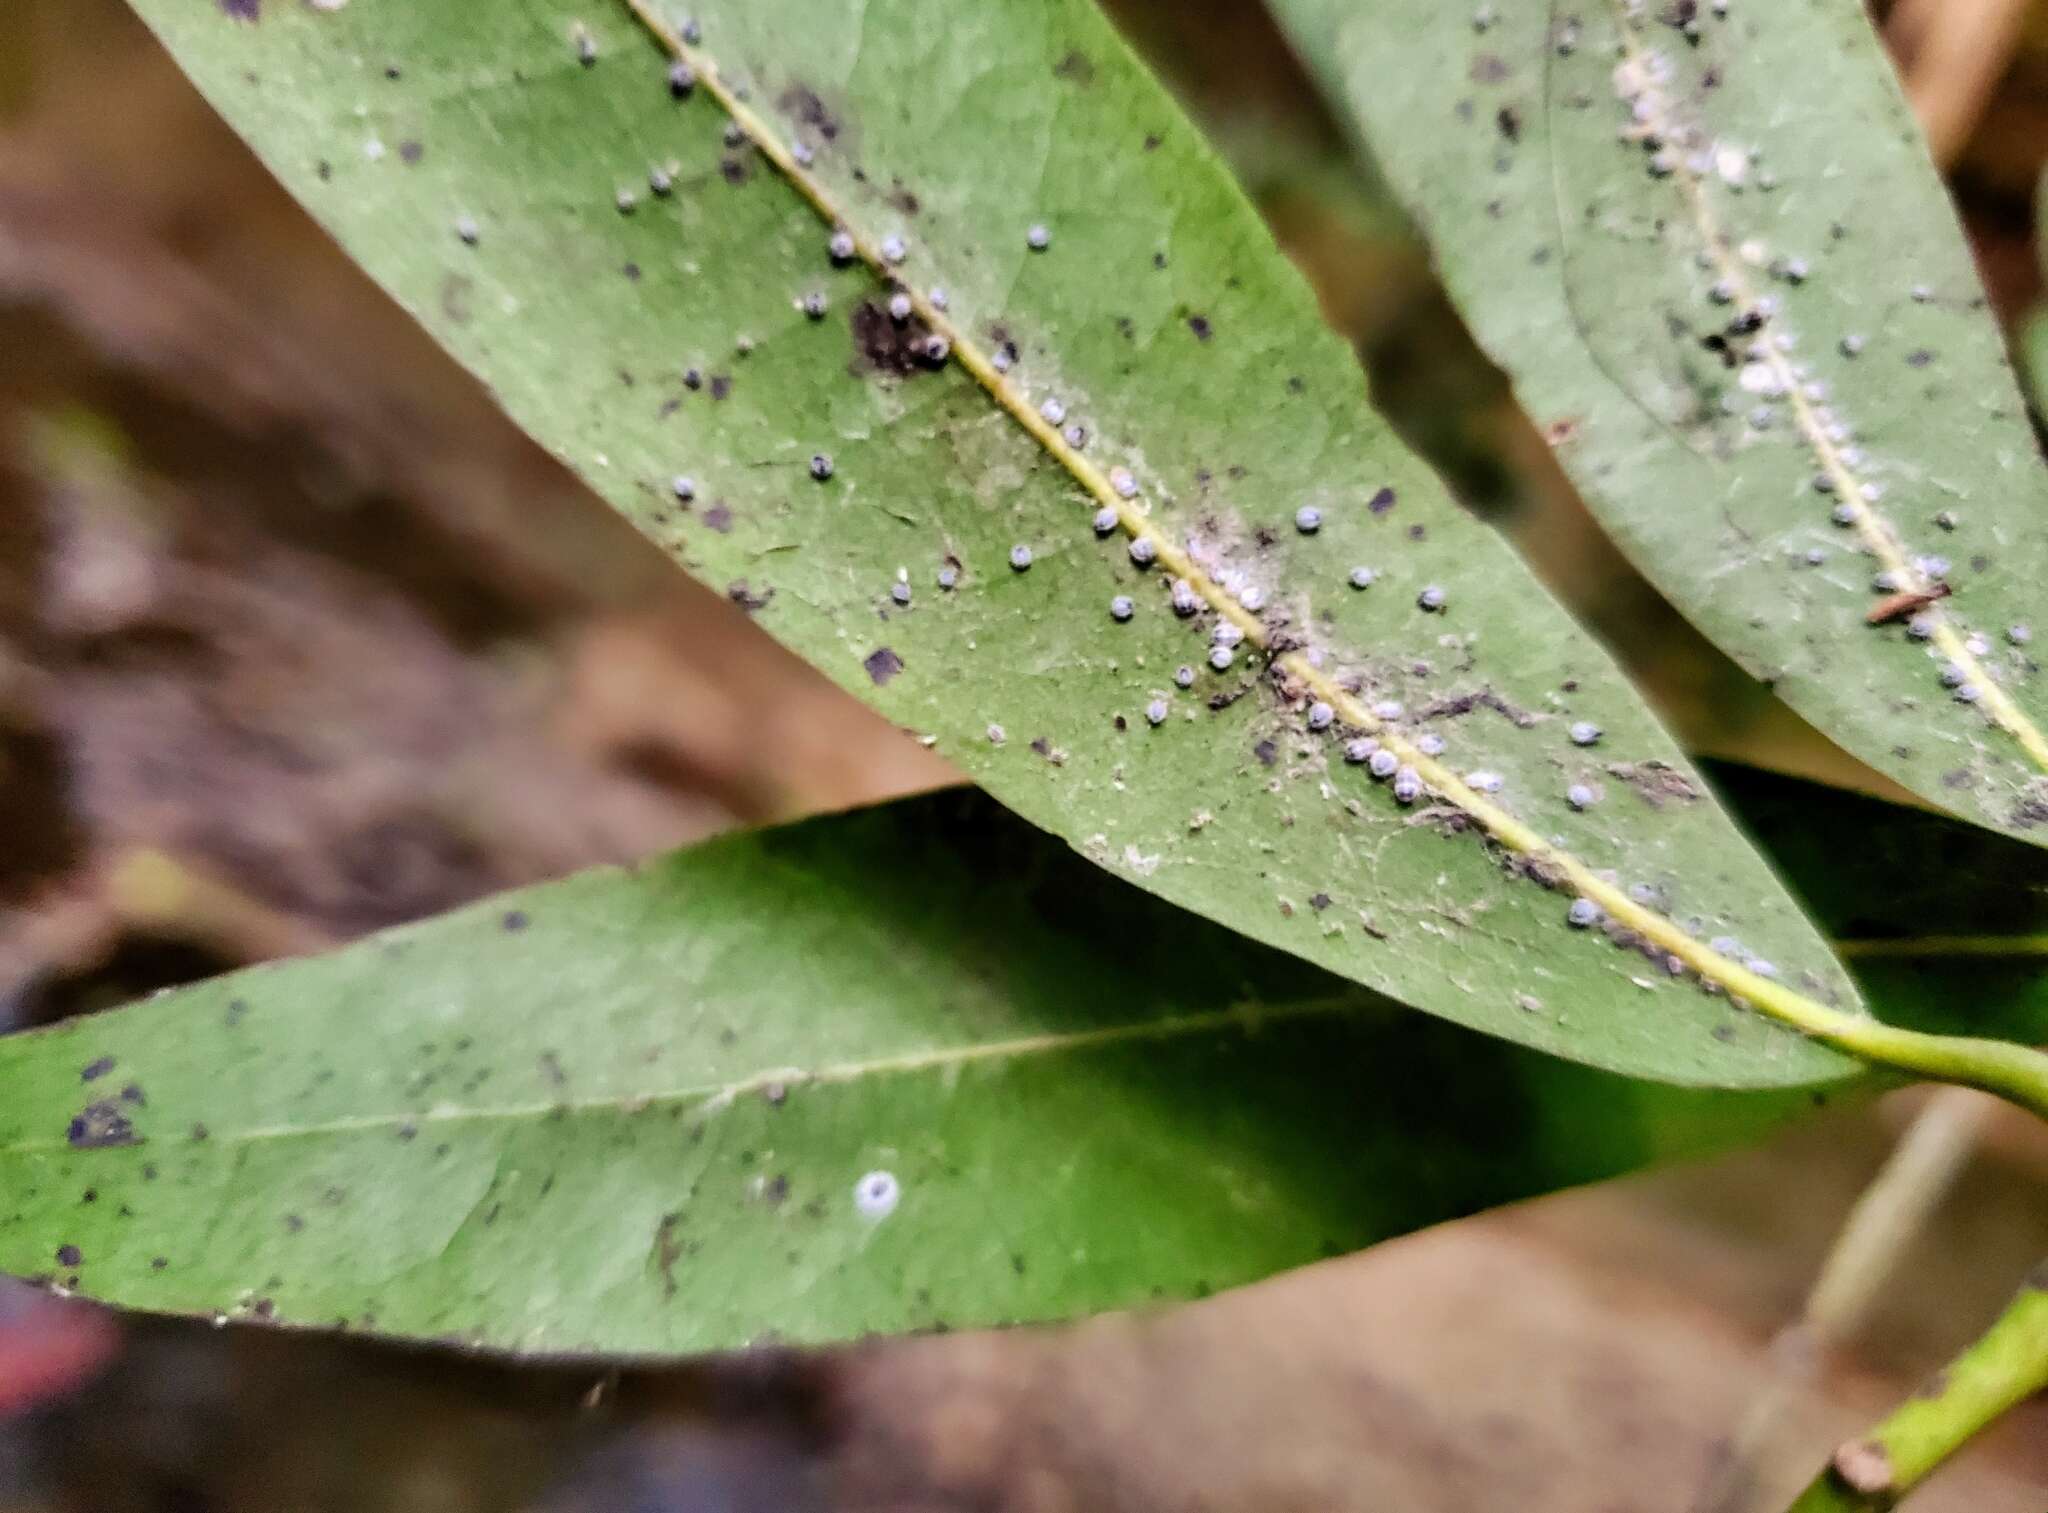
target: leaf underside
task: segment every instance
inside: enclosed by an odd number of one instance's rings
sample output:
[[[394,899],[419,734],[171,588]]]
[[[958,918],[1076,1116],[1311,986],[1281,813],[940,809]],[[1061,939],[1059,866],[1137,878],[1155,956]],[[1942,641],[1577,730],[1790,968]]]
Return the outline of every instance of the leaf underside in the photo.
[[[2036,642],[2048,563],[2048,485],[2020,393],[1946,194],[1862,6],[1852,0],[1661,7],[1624,0],[1472,7],[1421,0],[1274,0],[1273,11],[1423,228],[1450,294],[1603,524],[1672,602],[1735,659],[1846,748],[1946,811],[2037,845],[2048,845],[2048,683]],[[1898,596],[1943,589],[1948,598],[1917,606]]]
[[[1213,613],[1176,618],[1164,582],[1089,528],[1095,502],[959,365],[921,365],[871,272],[827,260],[827,226],[704,94],[672,98],[663,57],[623,8],[512,1],[267,8],[253,25],[180,0],[137,5],[215,104],[375,277],[488,384],[510,413],[692,572],[749,606],[765,628],[960,764],[1007,805],[1159,896],[1433,1013],[1596,1065],[1689,1083],[1792,1084],[1840,1074],[1842,1060],[1565,921],[1566,900],[1516,876],[1443,804],[1399,805],[1305,716],[1249,647],[1221,674],[1205,662]],[[1305,643],[1372,701],[1399,700],[1408,734],[1440,733],[1456,771],[1497,774],[1502,804],[1644,898],[1820,999],[1854,1005],[1850,982],[1612,665],[1488,530],[1464,516],[1365,403],[1361,375],[1220,165],[1091,7],[1076,0],[872,0],[867,5],[723,0],[698,7],[706,51],[777,130],[815,156],[814,173],[870,245],[900,235],[910,288],[942,287],[963,339],[1016,356],[1011,382],[1036,405],[1057,398],[1097,465],[1129,469],[1144,507],[1192,545],[1220,578],[1262,591],[1273,636]],[[1316,535],[1294,529],[1301,505],[1323,511]],[[1590,748],[1567,738],[1580,720],[1605,731]],[[1445,592],[1443,613],[1417,607],[1429,585]],[[1128,624],[1108,613],[1118,593],[1135,601]]]
[[[673,1352],[1063,1316],[1216,1289],[1510,1199],[1754,1136],[1823,1095],[1689,1091],[1624,1080],[1432,1022],[1112,881],[977,794],[953,793],[706,844],[633,872],[597,871],[366,940],[328,957],[256,968],[0,1045],[0,1267],[129,1307],[206,1313],[540,1352]],[[886,1217],[864,1216],[854,1188],[870,1172],[890,1173],[901,1197]]]

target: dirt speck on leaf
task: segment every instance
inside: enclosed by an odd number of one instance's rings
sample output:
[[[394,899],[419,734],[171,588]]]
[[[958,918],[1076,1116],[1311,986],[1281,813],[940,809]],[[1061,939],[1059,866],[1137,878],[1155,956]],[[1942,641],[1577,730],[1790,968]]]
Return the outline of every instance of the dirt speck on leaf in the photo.
[[[1607,767],[1608,774],[1632,787],[1653,809],[1660,808],[1668,801],[1692,802],[1700,797],[1699,790],[1685,775],[1661,761],[1650,760],[1638,763],[1614,763]]]
[[[1093,63],[1086,55],[1078,50],[1069,50],[1055,65],[1052,71],[1055,77],[1083,87],[1090,85],[1094,80],[1096,71]]]

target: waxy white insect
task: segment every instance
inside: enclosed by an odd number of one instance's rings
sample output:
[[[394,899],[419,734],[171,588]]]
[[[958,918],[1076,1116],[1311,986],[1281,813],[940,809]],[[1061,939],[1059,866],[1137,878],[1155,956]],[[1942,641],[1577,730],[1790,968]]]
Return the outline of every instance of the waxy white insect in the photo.
[[[885,1170],[876,1170],[864,1174],[855,1185],[853,1195],[855,1207],[861,1217],[871,1222],[878,1222],[890,1216],[897,1208],[901,1199],[901,1185],[893,1173]]]

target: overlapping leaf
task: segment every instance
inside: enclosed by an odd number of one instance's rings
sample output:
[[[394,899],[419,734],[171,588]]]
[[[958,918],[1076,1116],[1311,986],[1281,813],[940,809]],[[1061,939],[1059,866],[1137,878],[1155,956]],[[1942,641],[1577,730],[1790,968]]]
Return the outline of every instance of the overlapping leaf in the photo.
[[[1840,1061],[1565,921],[1565,900],[1515,876],[1446,803],[1400,804],[1341,754],[1342,726],[1310,733],[1304,671],[1358,711],[1393,700],[1405,741],[1444,741],[1449,772],[1481,774],[1505,813],[1730,951],[1840,1005],[1855,998],[1825,949],[1616,672],[1489,532],[1462,516],[1366,405],[1359,373],[1224,172],[1092,8],[1078,1],[720,1],[698,7],[703,67],[742,89],[762,131],[810,164],[796,172],[923,301],[900,323],[872,271],[828,257],[826,224],[761,150],[609,0],[574,9],[530,0],[236,9],[147,0],[138,6],[209,96],[373,274],[485,380],[515,416],[688,567],[752,609],[762,625],[960,763],[1008,805],[1158,895],[1435,1013],[1602,1066],[1690,1082],[1791,1083],[1836,1074]],[[1206,657],[1215,606],[1178,618],[1163,577],[1133,564],[1120,531],[1097,536],[1079,469],[1127,470],[1139,510],[1250,604],[1297,671],[1275,679],[1249,645],[1220,673]],[[983,377],[924,356],[918,344],[939,300]],[[1043,414],[1074,439],[1066,467],[1018,419]]]
[[[2029,423],[1952,210],[1860,4],[1657,4],[1634,0],[1468,7],[1423,0],[1272,0],[1272,8],[1422,225],[1451,293],[1600,519],[1677,607],[1831,737],[1945,810],[2048,846],[2048,680],[2035,643],[2048,564],[2048,488]]]
[[[1219,1288],[1505,1200],[1754,1136],[1823,1094],[1699,1092],[1631,1082],[1437,1024],[1114,882],[980,796],[958,792],[703,845],[635,872],[592,872],[362,942],[332,956],[247,971],[0,1044],[0,1268],[121,1304],[539,1350],[670,1351],[1053,1317]]]

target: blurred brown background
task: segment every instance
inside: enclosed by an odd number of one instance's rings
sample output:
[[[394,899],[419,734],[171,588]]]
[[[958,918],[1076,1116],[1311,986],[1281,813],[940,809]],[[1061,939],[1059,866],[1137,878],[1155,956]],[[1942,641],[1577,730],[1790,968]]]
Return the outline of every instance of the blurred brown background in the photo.
[[[754,632],[737,610],[683,578],[513,429],[270,183],[116,0],[10,0],[0,12],[0,1029],[39,1023],[273,955],[307,951],[514,883],[949,780],[945,767]],[[1707,1510],[1746,1410],[1788,1376],[1772,1345],[1908,1110],[1903,1101],[1829,1119],[1743,1158],[1543,1200],[1157,1317],[612,1376],[593,1366],[518,1370],[449,1355],[159,1321],[116,1321],[0,1283],[0,1513],[307,1510],[1062,1509]],[[1883,791],[1690,634],[1604,544],[1429,282],[1427,269],[1249,0],[1118,0],[1118,17],[1224,147],[1376,377],[1378,395],[1470,504],[1516,535],[1585,618],[1614,639],[1695,747]],[[1829,1449],[1974,1333],[2048,1243],[2048,1142],[2018,1120],[1999,1120],[1864,1328],[1786,1395],[1754,1451],[1753,1507],[1778,1507]],[[1959,197],[2000,317],[2016,325],[2040,296],[2033,200],[2048,142],[2048,8],[2014,0],[1900,0],[1882,19]],[[2028,1513],[2048,1508],[2048,1406],[2035,1403],[1941,1475],[1914,1508]]]

